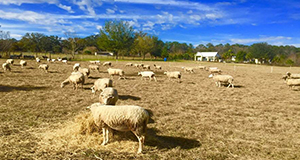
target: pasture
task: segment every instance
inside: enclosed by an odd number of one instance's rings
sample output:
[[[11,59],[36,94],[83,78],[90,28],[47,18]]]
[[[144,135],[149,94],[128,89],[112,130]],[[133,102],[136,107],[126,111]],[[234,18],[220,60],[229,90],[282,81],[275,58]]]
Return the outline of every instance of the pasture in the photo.
[[[136,75],[139,69],[132,67],[125,67],[126,61],[111,61],[114,68],[124,69],[127,80],[119,80],[114,76],[113,85],[118,91],[119,97],[118,105],[139,105],[152,113],[148,128],[143,154],[137,155],[138,142],[135,136],[129,132],[117,132],[106,146],[101,146],[102,140],[102,131],[91,127],[90,111],[86,107],[98,101],[98,95],[93,97],[90,89],[96,79],[108,76],[107,67],[100,66],[100,73],[92,70],[89,78],[86,81],[83,89],[73,90],[71,84],[60,89],[60,83],[66,79],[72,71],[73,61],[68,64],[57,63],[49,63],[49,74],[37,68],[39,64],[32,60],[28,60],[28,65],[22,69],[19,65],[19,60],[15,60],[15,65],[12,66],[12,72],[0,72],[0,159],[300,159],[300,91],[295,91],[288,88],[281,78],[288,70],[292,73],[300,73],[300,68],[294,67],[274,67],[271,74],[271,66],[255,65],[246,65],[215,63],[200,63],[202,65],[219,67],[226,74],[233,75],[235,88],[216,87],[212,79],[208,78],[209,72],[195,68],[195,73],[184,73],[181,66],[194,67],[201,65],[197,62],[142,62],[146,64],[150,64],[155,73],[158,82],[143,80]],[[163,71],[182,71],[182,82],[169,81],[163,72]],[[154,70],[153,65],[154,63],[162,66],[163,70]],[[90,62],[80,62],[83,67],[87,67]],[[0,64],[4,63],[6,59],[0,59]]]

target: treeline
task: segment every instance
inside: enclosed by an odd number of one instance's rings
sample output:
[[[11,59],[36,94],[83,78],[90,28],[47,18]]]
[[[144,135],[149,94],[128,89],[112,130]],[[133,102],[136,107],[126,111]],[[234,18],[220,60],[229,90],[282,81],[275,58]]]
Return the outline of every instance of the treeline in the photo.
[[[153,58],[158,58],[179,59],[192,60],[197,52],[218,52],[223,60],[230,61],[234,55],[236,62],[250,62],[254,59],[259,59],[262,61],[268,62],[279,65],[300,65],[300,49],[293,46],[278,46],[270,45],[267,43],[256,43],[251,45],[251,46],[239,44],[223,44],[213,45],[211,42],[205,45],[201,44],[195,47],[191,44],[175,42],[162,42],[157,36],[151,35],[141,31],[137,32],[125,21],[107,21],[104,26],[100,31],[98,35],[93,35],[83,38],[79,38],[76,33],[66,32],[64,38],[56,36],[49,36],[39,33],[26,33],[20,41],[9,37],[9,32],[0,32],[0,52],[2,56],[7,57],[15,52],[41,52],[54,54],[59,53],[69,54],[74,58],[75,54],[93,54],[96,52],[106,51],[113,52],[116,59],[125,57],[142,57],[144,60],[146,57]]]

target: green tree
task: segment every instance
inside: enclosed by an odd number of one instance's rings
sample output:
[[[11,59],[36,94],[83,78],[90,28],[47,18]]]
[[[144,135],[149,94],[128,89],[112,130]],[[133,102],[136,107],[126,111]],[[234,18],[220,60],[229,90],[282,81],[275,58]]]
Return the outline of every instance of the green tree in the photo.
[[[153,49],[154,51],[154,37],[149,35],[145,35],[143,36],[139,36],[135,39],[134,44],[135,44],[135,48],[138,52],[139,53],[140,53],[143,58],[144,59],[145,59],[145,55],[148,53],[150,53]]]
[[[233,55],[234,57],[234,54],[230,48],[229,50],[222,55],[223,59],[231,59],[232,57]]]
[[[239,51],[238,53],[237,51],[236,57],[236,61],[241,62],[245,60],[246,58],[247,53],[244,51]]]

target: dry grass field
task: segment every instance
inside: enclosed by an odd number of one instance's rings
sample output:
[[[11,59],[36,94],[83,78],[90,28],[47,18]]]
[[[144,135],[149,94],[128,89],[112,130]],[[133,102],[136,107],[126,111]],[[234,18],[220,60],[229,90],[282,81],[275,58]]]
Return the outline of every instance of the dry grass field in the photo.
[[[294,67],[274,67],[271,74],[271,66],[212,63],[200,63],[202,65],[218,67],[223,70],[223,74],[231,74],[234,78],[235,88],[216,87],[212,79],[208,78],[209,72],[197,69],[194,74],[184,73],[181,66],[195,67],[201,65],[194,62],[155,62],[163,67],[163,70],[173,71],[177,70],[182,71],[182,82],[170,81],[163,75],[163,71],[155,71],[158,82],[142,80],[137,75],[138,69],[131,67],[125,67],[126,62],[120,62],[112,61],[114,68],[123,68],[128,80],[118,80],[114,77],[113,84],[119,94],[117,105],[138,105],[148,110],[152,115],[149,124],[143,154],[137,155],[138,141],[132,133],[116,132],[106,146],[101,146],[102,140],[102,133],[96,127],[92,127],[90,112],[86,107],[98,101],[98,96],[93,97],[90,88],[96,79],[102,77],[109,77],[105,67],[100,66],[100,73],[93,71],[85,84],[83,89],[73,90],[70,84],[60,89],[60,83],[67,78],[72,71],[73,61],[67,65],[58,62],[49,64],[49,74],[37,69],[38,65],[35,61],[28,61],[29,65],[22,69],[18,64],[20,60],[16,60],[11,72],[4,72],[1,67],[0,72],[0,159],[169,159],[279,159],[300,159],[300,91],[289,89],[280,77],[288,71],[292,73],[300,73],[300,68]],[[90,62],[80,62],[82,66],[87,67]],[[0,59],[0,65],[4,63],[6,59]],[[154,62],[143,62],[152,66]]]

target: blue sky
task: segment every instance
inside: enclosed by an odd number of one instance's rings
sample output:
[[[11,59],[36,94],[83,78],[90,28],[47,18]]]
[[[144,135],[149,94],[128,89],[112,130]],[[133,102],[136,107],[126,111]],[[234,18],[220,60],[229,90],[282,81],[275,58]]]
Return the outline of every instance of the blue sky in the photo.
[[[10,31],[12,38],[20,39],[25,33],[38,32],[47,35],[57,35],[64,38],[64,32],[68,31],[75,32],[81,37],[97,34],[107,20],[121,20],[128,21],[137,31],[140,30],[157,36],[164,41],[177,41],[181,43],[190,43],[194,45],[212,43],[215,45],[228,43],[233,44],[237,43],[242,44],[249,45],[260,42],[266,42],[273,45],[293,45],[300,48],[300,1],[296,0],[233,0],[231,1],[221,0],[117,0],[0,0],[0,20],[1,30]]]

